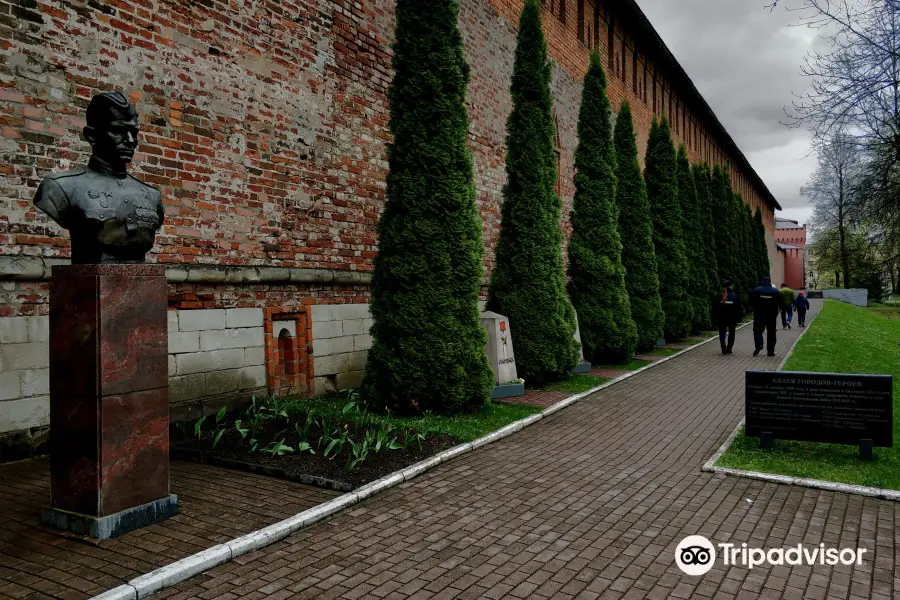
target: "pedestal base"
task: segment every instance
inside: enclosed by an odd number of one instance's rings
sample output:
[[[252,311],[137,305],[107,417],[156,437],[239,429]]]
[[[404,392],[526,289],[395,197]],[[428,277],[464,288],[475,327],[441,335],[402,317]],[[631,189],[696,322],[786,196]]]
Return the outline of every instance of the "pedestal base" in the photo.
[[[174,501],[169,499],[169,409],[168,400],[167,287],[164,265],[138,264],[76,264],[54,266],[50,283],[50,330],[49,367],[51,446],[51,511],[46,518],[50,524],[104,538],[172,515]]]
[[[572,374],[583,374],[588,373],[592,370],[592,366],[590,362],[586,361],[580,361],[578,365],[573,369]]]
[[[42,522],[47,525],[66,530],[98,539],[107,539],[117,537],[134,530],[166,520],[178,513],[177,495],[169,495],[168,497],[145,504],[125,509],[111,515],[100,517],[96,517],[68,511],[52,507],[47,507],[42,510]]]
[[[514,383],[510,384],[496,385],[493,391],[491,398],[493,400],[511,397],[516,397],[525,395],[525,388],[523,383]]]

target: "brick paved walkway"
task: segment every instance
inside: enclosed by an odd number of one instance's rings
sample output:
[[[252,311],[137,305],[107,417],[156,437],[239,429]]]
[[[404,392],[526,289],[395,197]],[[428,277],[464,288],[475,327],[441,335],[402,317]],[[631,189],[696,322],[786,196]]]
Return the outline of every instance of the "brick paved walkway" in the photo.
[[[776,368],[799,331],[779,332],[778,356],[753,358],[750,327],[739,331],[734,355],[723,357],[714,342],[598,393],[510,437],[459,458],[292,537],[185,582],[156,597],[301,599],[360,598],[686,598],[801,598],[886,599],[900,596],[900,572],[895,531],[900,523],[900,503],[702,473],[699,468],[714,453],[742,416],[742,375],[747,368]],[[747,569],[718,565],[702,578],[683,576],[673,562],[674,545],[687,534],[762,547],[821,543],[870,549],[862,567],[797,566]]]
[[[114,539],[97,542],[41,526],[39,510],[50,502],[49,459],[40,459],[0,465],[0,598],[56,598],[74,600],[87,598],[161,566],[288,517],[338,495],[338,493],[266,477],[197,464],[172,462],[171,490],[179,496],[181,513],[170,520]]]

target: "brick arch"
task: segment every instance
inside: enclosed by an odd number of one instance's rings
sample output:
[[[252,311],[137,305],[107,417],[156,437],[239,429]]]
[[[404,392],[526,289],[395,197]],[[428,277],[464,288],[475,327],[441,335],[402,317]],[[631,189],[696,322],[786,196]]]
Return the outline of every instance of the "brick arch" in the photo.
[[[275,395],[291,395],[308,396],[310,392],[310,385],[313,379],[313,363],[311,355],[312,331],[307,307],[269,307],[264,310],[265,358],[268,393]]]

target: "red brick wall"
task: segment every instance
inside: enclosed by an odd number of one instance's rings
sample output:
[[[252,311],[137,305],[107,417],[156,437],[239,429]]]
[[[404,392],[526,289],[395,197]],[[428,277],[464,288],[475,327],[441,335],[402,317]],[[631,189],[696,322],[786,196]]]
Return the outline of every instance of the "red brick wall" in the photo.
[[[388,127],[387,99],[394,4],[391,0],[299,0],[244,4],[219,0],[68,2],[57,0],[0,1],[0,219],[0,255],[68,256],[68,244],[60,229],[30,204],[36,187],[43,175],[85,163],[89,149],[79,136],[88,99],[99,90],[119,89],[134,99],[142,119],[142,131],[134,174],[161,188],[168,218],[151,257],[159,262],[370,270],[377,247],[376,223],[384,197]],[[588,42],[597,42],[610,68],[610,94],[614,107],[628,97],[634,110],[642,153],[653,113],[653,89],[643,90],[645,64],[650,89],[657,74],[657,114],[667,114],[674,105],[668,82],[637,41],[637,68],[631,65],[636,40],[616,24],[609,62],[607,17],[602,9],[594,28],[594,0],[584,0],[583,42],[578,39],[578,0],[567,0],[566,23],[559,21],[559,0],[546,1],[544,20],[552,54],[555,113],[560,127],[561,191],[565,206],[564,229],[568,231],[580,81],[587,66]],[[521,0],[462,0],[460,20],[473,77],[468,94],[478,202],[484,220],[485,266],[492,269],[504,172],[505,122],[511,106],[508,91]],[[15,314],[39,312],[46,285],[3,281],[0,291],[0,311]],[[676,139],[688,141],[691,158],[713,160],[721,153],[697,123],[684,130],[679,116]],[[754,207],[760,200],[739,172],[731,172],[736,187]],[[261,303],[286,304],[279,292],[244,291]],[[210,303],[237,293],[221,285],[216,298],[180,301]],[[313,297],[315,289],[292,287],[287,295]],[[180,286],[172,294],[197,293],[196,286]]]

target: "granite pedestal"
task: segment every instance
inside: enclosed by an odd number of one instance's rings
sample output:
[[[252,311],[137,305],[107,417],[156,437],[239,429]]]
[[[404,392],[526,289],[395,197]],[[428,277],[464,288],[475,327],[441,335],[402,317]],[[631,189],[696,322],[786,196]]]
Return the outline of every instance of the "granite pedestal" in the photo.
[[[167,318],[167,292],[164,265],[138,264],[79,264],[53,267],[50,288],[51,504],[41,515],[45,523],[100,538],[114,537],[177,514],[177,498],[169,493]]]

